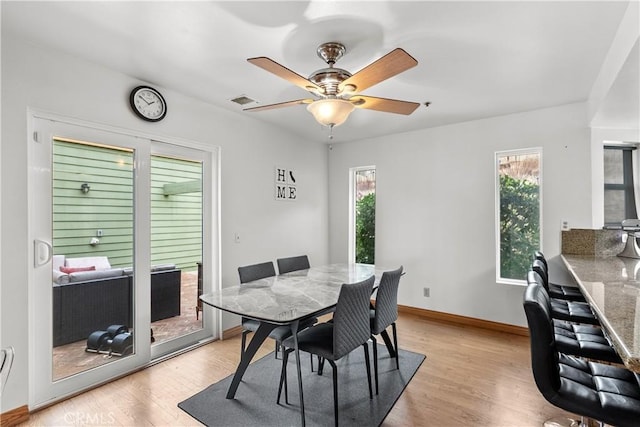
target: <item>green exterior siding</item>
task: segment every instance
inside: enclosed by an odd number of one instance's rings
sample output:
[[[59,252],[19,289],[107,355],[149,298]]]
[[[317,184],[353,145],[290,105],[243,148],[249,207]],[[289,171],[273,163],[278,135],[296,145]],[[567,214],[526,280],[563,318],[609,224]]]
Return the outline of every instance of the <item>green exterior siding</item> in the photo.
[[[133,223],[134,216],[133,189],[134,182],[133,153],[107,147],[55,140],[53,150],[53,240],[54,254],[62,254],[68,257],[107,256],[113,267],[127,267],[133,264]],[[164,195],[164,184],[202,181],[202,165],[196,162],[153,156],[151,168],[151,265],[172,263],[185,270],[196,270],[196,262],[201,261],[202,235],[202,201],[201,192]],[[83,183],[89,184],[90,191],[84,194],[80,188]],[[91,238],[98,238],[100,243],[94,246],[90,245]]]
[[[198,191],[165,195],[165,185],[169,184],[195,182],[202,182],[202,163],[158,156],[152,156],[151,163],[151,257],[152,265],[169,263],[178,265],[184,270],[197,270],[196,262],[200,262],[202,258],[202,192]]]

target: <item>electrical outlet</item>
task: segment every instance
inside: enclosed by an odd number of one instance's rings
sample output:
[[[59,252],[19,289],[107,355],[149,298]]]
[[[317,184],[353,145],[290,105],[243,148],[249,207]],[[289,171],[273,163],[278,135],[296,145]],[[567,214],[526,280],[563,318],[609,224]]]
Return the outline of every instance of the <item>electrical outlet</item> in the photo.
[[[239,233],[235,233],[234,239],[236,244],[241,242],[240,235]]]
[[[567,220],[562,220],[561,223],[561,230],[566,231],[570,230],[569,223]]]
[[[426,297],[430,297],[430,288],[426,287],[424,288],[423,289],[423,296]]]
[[[103,235],[103,230],[99,229],[98,229],[96,233],[97,237],[102,237]]]

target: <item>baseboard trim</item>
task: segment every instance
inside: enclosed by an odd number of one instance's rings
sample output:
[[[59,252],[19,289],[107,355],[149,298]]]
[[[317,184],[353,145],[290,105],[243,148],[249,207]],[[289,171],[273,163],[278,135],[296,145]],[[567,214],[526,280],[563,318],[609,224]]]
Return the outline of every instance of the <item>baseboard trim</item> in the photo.
[[[403,305],[398,305],[398,311],[401,313],[412,314],[426,319],[474,327],[513,334],[521,336],[529,336],[528,328],[519,326],[485,320],[464,316]],[[241,334],[243,329],[241,324],[223,331],[223,339],[228,339]]]
[[[14,409],[1,414],[0,415],[0,427],[10,427],[15,426],[21,423],[28,421],[29,417],[29,410],[27,404],[22,406]]]
[[[529,336],[528,328],[524,327],[496,322],[458,315],[402,305],[398,305],[398,309],[400,313],[412,314],[427,319],[475,327],[509,333],[521,336]]]
[[[223,331],[223,338],[221,339],[228,339],[241,334],[243,329],[242,326],[243,325],[240,325],[227,329]]]

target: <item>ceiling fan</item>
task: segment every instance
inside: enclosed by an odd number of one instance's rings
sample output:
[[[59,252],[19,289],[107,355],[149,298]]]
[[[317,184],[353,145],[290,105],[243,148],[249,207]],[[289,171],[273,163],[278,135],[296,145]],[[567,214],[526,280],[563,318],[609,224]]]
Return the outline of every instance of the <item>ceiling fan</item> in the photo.
[[[397,48],[354,74],[333,65],[345,54],[346,50],[343,44],[336,42],[328,42],[320,45],[317,49],[317,55],[327,63],[328,67],[313,72],[308,79],[300,75],[267,57],[258,57],[246,59],[251,63],[286,80],[318,97],[316,98],[306,98],[244,109],[244,111],[260,111],[308,103],[307,108],[319,123],[332,128],[343,123],[355,107],[406,115],[410,114],[421,104],[414,102],[360,95],[361,91],[409,69],[417,65],[418,61],[401,48]]]

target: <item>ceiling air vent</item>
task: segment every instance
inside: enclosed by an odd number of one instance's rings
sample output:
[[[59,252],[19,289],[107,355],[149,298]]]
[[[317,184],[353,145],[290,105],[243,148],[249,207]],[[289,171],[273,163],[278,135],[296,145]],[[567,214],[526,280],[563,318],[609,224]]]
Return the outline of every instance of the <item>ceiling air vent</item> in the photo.
[[[248,97],[245,95],[241,95],[239,96],[234,98],[229,101],[239,104],[240,106],[244,106],[248,104],[255,103],[257,103],[257,101]]]

